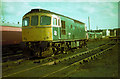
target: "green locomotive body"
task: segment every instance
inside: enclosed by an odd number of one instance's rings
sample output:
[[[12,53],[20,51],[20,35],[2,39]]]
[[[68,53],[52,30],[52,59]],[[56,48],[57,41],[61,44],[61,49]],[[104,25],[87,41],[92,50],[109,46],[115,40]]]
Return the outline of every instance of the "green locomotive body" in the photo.
[[[60,41],[58,40],[62,41],[66,41],[79,40],[86,39],[86,33],[85,28],[85,24],[74,20],[63,16],[60,16],[61,20],[61,27],[53,27],[53,31],[52,29],[53,33],[53,41]],[[55,34],[56,33],[58,34]]]

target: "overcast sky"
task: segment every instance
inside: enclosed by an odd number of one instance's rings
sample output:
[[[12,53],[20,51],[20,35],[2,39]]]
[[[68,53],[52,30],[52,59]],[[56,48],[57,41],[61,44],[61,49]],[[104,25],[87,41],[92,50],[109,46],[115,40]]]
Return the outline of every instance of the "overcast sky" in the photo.
[[[98,29],[109,29],[118,28],[118,2],[2,2],[2,19],[3,17],[6,21],[7,22],[13,23],[13,22],[15,23],[20,22],[21,25],[22,21],[22,17],[25,16],[23,15],[32,9],[33,8],[37,8],[49,10],[53,12],[55,12],[72,18],[83,22],[86,24],[87,28],[88,29],[89,29],[88,26],[88,16],[90,17],[90,21],[91,29],[96,29],[96,26],[98,26]]]

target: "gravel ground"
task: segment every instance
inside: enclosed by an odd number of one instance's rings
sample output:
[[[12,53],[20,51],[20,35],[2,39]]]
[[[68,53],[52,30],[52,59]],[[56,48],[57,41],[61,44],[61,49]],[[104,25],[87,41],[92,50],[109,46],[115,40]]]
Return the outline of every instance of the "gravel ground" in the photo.
[[[82,64],[84,65],[78,65],[75,69],[74,67],[73,73],[71,70],[71,73],[66,76],[69,77],[118,77],[118,54],[120,46],[118,43],[113,49],[106,52],[106,53],[95,60],[92,61],[88,63]]]
[[[55,75],[50,75],[50,77],[117,77],[118,75],[118,56],[117,54],[118,50],[118,46],[120,45],[118,45],[111,50],[107,52],[102,56],[95,60],[88,63],[82,64],[84,65],[79,65],[72,67],[69,68]],[[60,64],[62,65],[57,65],[57,68],[56,65],[46,66],[40,67],[27,71],[26,72],[13,75],[13,77],[40,77],[44,75],[41,75],[47,72],[49,72],[49,73],[55,70],[57,70],[63,66],[65,65],[63,64],[64,65]],[[27,61],[13,68],[7,69],[5,70],[8,70],[3,73],[5,75],[6,75],[17,72],[23,70],[24,72],[24,69],[28,69],[35,66],[39,65],[41,64],[35,64],[29,61],[29,64]],[[101,41],[92,41],[87,43],[88,45],[88,50],[92,49],[93,48],[98,47],[98,46],[109,42],[109,40],[103,40]],[[81,49],[77,49],[76,51],[80,50]]]

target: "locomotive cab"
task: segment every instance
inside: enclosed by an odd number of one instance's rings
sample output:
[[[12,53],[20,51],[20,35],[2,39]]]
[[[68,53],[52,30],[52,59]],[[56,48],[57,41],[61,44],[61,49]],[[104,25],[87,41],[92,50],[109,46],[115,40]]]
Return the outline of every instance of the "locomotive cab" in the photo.
[[[60,39],[60,34],[57,33],[60,33],[60,29],[59,29],[61,25],[60,19],[61,18],[57,16],[52,14],[46,13],[30,13],[32,14],[28,14],[23,17],[22,28],[22,40],[25,41],[52,41],[56,39]]]

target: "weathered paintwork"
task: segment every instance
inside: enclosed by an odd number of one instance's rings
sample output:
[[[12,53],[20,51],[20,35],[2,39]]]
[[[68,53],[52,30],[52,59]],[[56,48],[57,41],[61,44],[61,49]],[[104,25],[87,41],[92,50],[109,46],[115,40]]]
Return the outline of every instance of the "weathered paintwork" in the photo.
[[[62,21],[65,21],[65,29],[64,27],[63,29],[61,24],[61,28],[57,28],[61,30],[57,33],[61,36],[61,40],[79,40],[86,39],[86,37],[85,24],[83,23],[75,22],[74,20],[61,16],[60,17]],[[66,31],[65,32],[65,34],[62,34],[62,30]],[[55,39],[54,37],[53,40]]]
[[[22,32],[22,37],[23,41],[52,41],[52,28],[50,27],[33,27],[29,28],[24,28]]]
[[[46,12],[42,11],[44,12],[34,12],[26,14],[23,18],[24,19],[26,17],[30,17],[30,25],[26,27],[26,26],[22,28],[23,32],[22,33],[22,37],[23,41],[66,41],[77,40],[81,40],[86,39],[86,37],[85,24],[81,22],[70,18],[62,15],[51,12]],[[50,16],[51,18],[51,24],[46,26],[47,25],[40,25],[40,16],[42,16],[43,15]],[[36,26],[31,26],[31,16],[35,16],[33,15],[38,15],[39,17],[38,21],[38,25]],[[53,25],[53,18],[56,18],[57,20],[57,25]],[[61,26],[63,26],[61,22],[63,21],[65,22],[64,28]],[[60,20],[60,25],[58,25],[58,20]]]
[[[23,19],[26,17],[30,17],[30,19],[29,26],[26,26],[22,27],[22,40],[25,41],[52,41],[53,40],[52,33],[52,23],[49,25],[40,25],[40,16],[45,15],[50,16],[48,17],[52,17],[52,15],[51,14],[41,13],[43,14],[39,13],[31,13],[33,14],[29,14],[23,17]],[[38,21],[38,25],[34,26],[31,26],[31,16],[35,16],[33,15],[38,15],[39,17]]]

